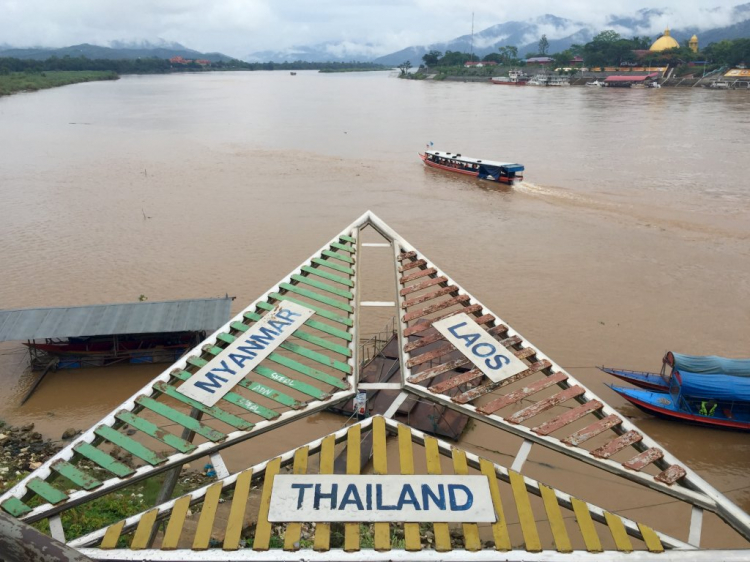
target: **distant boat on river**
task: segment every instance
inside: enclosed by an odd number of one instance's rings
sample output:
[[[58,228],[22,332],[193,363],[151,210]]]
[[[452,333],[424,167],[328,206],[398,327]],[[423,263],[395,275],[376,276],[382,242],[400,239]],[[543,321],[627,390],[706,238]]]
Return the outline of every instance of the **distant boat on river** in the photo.
[[[522,86],[526,85],[530,77],[521,71],[515,70],[510,70],[508,77],[501,76],[499,77],[493,77],[491,80],[493,84],[501,85]]]
[[[523,180],[524,166],[519,164],[478,159],[463,156],[459,154],[426,150],[420,157],[426,166],[482,179],[511,185]]]

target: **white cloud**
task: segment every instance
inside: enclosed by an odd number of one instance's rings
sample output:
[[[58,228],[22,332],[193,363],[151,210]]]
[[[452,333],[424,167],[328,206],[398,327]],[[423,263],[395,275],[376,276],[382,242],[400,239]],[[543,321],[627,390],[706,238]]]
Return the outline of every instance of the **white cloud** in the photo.
[[[712,8],[697,0],[659,0],[659,4],[648,4],[643,0],[604,0],[594,3],[589,0],[570,0],[564,3],[545,0],[528,0],[523,3],[501,3],[496,0],[473,0],[470,4],[451,0],[319,0],[315,2],[295,0],[129,0],[0,0],[0,42],[18,46],[62,46],[85,42],[106,44],[114,40],[153,40],[160,38],[203,51],[220,51],[238,57],[254,51],[287,49],[293,46],[340,42],[342,52],[384,54],[410,46],[444,41],[470,33],[473,13],[475,32],[505,21],[527,20],[547,13],[585,23],[596,29],[605,29],[607,18],[613,14],[633,16],[639,8],[656,8],[668,10],[670,15],[655,19],[651,28],[642,30],[641,34],[656,35],[666,27],[677,28],[692,25],[706,29],[731,23],[730,9],[738,0],[710,0]],[[549,27],[548,38],[558,37],[560,33]]]

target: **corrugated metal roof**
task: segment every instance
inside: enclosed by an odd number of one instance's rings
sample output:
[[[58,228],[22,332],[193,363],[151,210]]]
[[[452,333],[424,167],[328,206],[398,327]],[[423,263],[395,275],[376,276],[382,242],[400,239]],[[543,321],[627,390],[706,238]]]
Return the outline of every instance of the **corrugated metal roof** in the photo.
[[[231,298],[220,298],[151,302],[123,303],[74,307],[59,307],[0,311],[0,341],[9,341],[86,336],[192,331],[214,331],[225,323],[230,317]]]

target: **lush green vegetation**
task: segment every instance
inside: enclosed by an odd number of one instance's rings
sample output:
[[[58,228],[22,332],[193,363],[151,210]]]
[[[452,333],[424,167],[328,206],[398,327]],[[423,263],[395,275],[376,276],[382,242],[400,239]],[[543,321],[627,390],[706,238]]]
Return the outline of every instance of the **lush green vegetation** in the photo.
[[[21,91],[33,91],[82,82],[105,80],[114,80],[118,79],[118,74],[112,71],[50,71],[48,72],[18,72],[0,73],[0,95],[7,95]]]

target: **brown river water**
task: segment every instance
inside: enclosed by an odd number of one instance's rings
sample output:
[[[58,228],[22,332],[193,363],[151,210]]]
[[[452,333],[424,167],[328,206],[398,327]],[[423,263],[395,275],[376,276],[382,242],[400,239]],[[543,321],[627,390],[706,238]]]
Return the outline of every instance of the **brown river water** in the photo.
[[[750,510],[750,444],[747,435],[693,427],[651,418],[616,397],[595,364],[657,371],[665,351],[750,357],[750,189],[747,182],[747,139],[750,134],[750,96],[742,91],[506,88],[481,84],[402,81],[387,73],[334,74],[255,72],[126,77],[116,82],[89,83],[0,99],[0,309],[134,301],[142,294],[153,300],[233,295],[235,313],[268,289],[363,212],[371,209],[487,306],[745,510]],[[33,422],[46,437],[58,440],[65,427],[89,428],[155,376],[165,366],[136,366],[53,373],[23,407],[17,405],[33,381],[21,343],[0,343],[0,419],[15,424]],[[572,460],[535,448],[527,465],[529,475],[541,479],[564,470],[570,494],[594,490],[614,508],[685,538],[689,513],[667,504],[647,512],[633,485],[589,477]],[[435,148],[481,158],[523,162],[527,182],[509,189],[424,168],[416,155],[431,140]],[[226,457],[235,470],[341,427],[345,420],[329,413],[294,423],[295,430],[265,435]],[[476,426],[463,439],[464,447],[509,463],[519,444]],[[714,518],[706,516],[703,543],[709,546],[748,546]],[[392,300],[391,285],[362,284],[366,300]],[[388,318],[374,316],[363,322],[363,332],[375,332]]]

